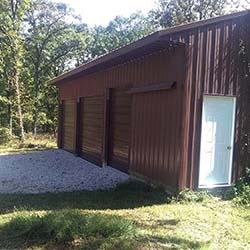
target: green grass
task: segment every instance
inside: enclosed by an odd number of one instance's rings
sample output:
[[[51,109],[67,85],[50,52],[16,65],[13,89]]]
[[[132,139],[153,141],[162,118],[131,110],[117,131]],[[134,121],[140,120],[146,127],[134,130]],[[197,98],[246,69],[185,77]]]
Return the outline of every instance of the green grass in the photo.
[[[19,249],[143,249],[194,249],[228,250],[250,249],[250,209],[242,206],[236,206],[230,201],[224,201],[214,197],[206,197],[200,202],[181,202],[171,201],[161,189],[153,188],[139,182],[125,183],[114,190],[106,191],[61,193],[53,194],[22,195],[14,194],[0,194],[0,249],[10,250]]]
[[[31,135],[26,135],[26,137],[25,142],[21,144],[18,139],[13,139],[9,142],[5,144],[0,144],[0,154],[2,153],[6,154],[7,153],[15,153],[26,152],[42,150],[56,148],[56,138],[52,135],[38,135],[35,137]]]

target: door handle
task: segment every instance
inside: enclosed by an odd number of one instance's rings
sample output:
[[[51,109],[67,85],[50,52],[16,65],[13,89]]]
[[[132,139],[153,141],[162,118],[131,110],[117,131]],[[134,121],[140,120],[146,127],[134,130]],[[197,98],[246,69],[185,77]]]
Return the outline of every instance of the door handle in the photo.
[[[227,150],[231,150],[233,148],[231,146],[227,146]]]

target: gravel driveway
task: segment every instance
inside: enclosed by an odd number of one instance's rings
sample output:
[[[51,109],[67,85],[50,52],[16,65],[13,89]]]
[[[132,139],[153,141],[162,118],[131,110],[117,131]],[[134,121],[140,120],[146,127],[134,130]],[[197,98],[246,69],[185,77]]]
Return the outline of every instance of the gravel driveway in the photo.
[[[118,183],[126,181],[129,179],[128,175],[110,167],[101,168],[78,157],[76,157],[72,154],[60,149],[58,150],[53,150],[39,151],[30,153],[18,154],[0,155],[0,193],[32,193],[53,192],[82,190],[94,190],[111,188],[117,185]]]

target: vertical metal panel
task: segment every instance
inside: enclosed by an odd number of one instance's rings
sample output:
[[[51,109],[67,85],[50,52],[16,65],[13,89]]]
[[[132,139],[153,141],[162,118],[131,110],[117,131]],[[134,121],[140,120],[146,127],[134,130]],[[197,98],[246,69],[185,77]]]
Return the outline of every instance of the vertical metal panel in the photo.
[[[103,140],[104,116],[104,100],[103,96],[94,96],[92,97],[88,97],[82,98],[81,105],[82,103],[81,114],[81,118],[82,116],[81,123],[82,127],[81,128],[81,156],[86,159],[98,165],[102,165]]]
[[[131,95],[127,94],[127,89],[120,88],[118,89],[111,89],[110,102],[110,114],[109,147],[109,156],[108,163],[112,166],[123,171],[127,172],[129,167],[129,147],[130,139],[131,117]]]
[[[103,138],[103,149],[102,156],[103,160],[102,161],[104,166],[106,166],[108,161],[108,155],[109,139],[110,121],[110,90],[108,87],[105,91],[104,98],[104,118],[103,125],[104,123]]]
[[[181,104],[179,96],[181,89],[178,88],[174,90],[169,90],[135,94],[133,98],[132,121],[133,119],[132,133],[131,154],[130,171],[132,172],[139,173],[151,179],[156,180],[173,187],[177,187],[178,184],[180,151],[181,140],[180,136],[181,118]]]
[[[75,152],[76,140],[76,100],[66,100],[64,101],[63,102],[63,135],[62,139],[63,143],[63,149],[64,149],[71,152]]]
[[[182,170],[179,187],[197,187],[199,164],[199,155],[201,127],[202,94],[207,94],[226,95],[237,96],[238,102],[241,97],[238,90],[240,85],[243,92],[243,83],[239,81],[240,72],[239,71],[239,46],[241,37],[240,30],[246,26],[247,22],[244,17],[239,17],[231,20],[208,25],[196,28],[172,35],[171,37],[185,42],[187,45],[187,65],[188,63],[185,85],[185,113],[189,115],[184,118],[185,127],[184,132],[182,155]],[[238,142],[236,137],[235,141],[236,147],[234,159],[234,171],[240,164],[237,149]],[[237,102],[238,110],[236,121],[239,121],[243,119],[241,114],[243,111]],[[236,175],[234,175],[234,180],[236,179]],[[236,129],[236,136],[238,132]]]

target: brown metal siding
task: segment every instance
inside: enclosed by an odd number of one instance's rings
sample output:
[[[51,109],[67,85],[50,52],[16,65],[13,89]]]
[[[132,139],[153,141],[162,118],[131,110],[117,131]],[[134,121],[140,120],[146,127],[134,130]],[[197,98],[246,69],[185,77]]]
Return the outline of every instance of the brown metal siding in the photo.
[[[173,187],[178,187],[178,178],[179,178],[181,151],[180,152],[181,138],[181,126],[182,112],[181,114],[182,105],[180,96],[181,90],[180,86],[176,89],[136,94],[133,97],[133,102],[132,119],[133,123],[131,147],[131,157],[130,170],[133,172],[139,173],[151,179],[159,181]]]
[[[131,118],[131,99],[132,99],[131,95],[127,93],[128,89],[122,89],[111,89],[110,114],[110,121],[109,144],[109,162],[108,162],[110,166],[114,167],[126,172],[128,171],[129,163],[129,142],[130,138]]]
[[[89,97],[81,98],[81,114],[82,118],[81,125],[81,155],[85,158],[101,166],[102,158],[102,146],[103,132],[104,100],[104,96],[95,96],[93,97]]]
[[[132,105],[133,119],[137,120],[132,122],[131,131],[133,131],[138,124],[142,125],[140,134],[131,132],[128,139],[134,142],[129,151],[129,164],[132,168],[133,172],[150,177],[147,173],[147,167],[152,174],[152,178],[165,184],[176,187],[178,176],[180,169],[180,139],[182,135],[181,131],[182,104],[183,100],[182,95],[183,84],[185,75],[185,46],[180,46],[174,49],[166,50],[139,58],[121,65],[116,66],[103,71],[64,83],[60,84],[60,98],[64,99],[90,96],[103,95],[107,88],[123,88],[129,86],[133,87],[163,83],[170,83],[177,82],[177,89],[169,91],[169,95],[166,91],[154,92],[146,93],[155,102],[152,105],[146,101],[145,105],[150,105],[149,113],[143,107],[145,101],[140,99],[140,94],[129,94],[132,99]],[[167,134],[171,136],[169,140],[162,141],[160,134],[154,135],[158,130],[159,122],[155,126],[154,116],[158,115],[157,120],[162,114],[165,118],[165,111],[171,118],[169,127],[166,119],[164,125],[168,128]],[[144,139],[145,133],[148,137],[147,147],[140,148],[142,144],[140,140]],[[161,98],[169,97],[165,100],[158,100],[157,95]],[[161,155],[161,159],[157,158],[158,151]],[[162,147],[166,147],[167,151],[162,151]],[[148,124],[144,124],[145,118]],[[141,110],[137,110],[139,106]],[[152,146],[149,148],[150,142]]]
[[[63,149],[64,149],[71,152],[75,152],[75,148],[76,122],[76,100],[65,100],[67,101],[63,101],[63,139],[62,137]]]
[[[236,149],[234,165],[234,180],[241,176],[246,175],[246,171],[250,164],[250,83],[250,71],[249,67],[250,63],[250,41],[249,37],[250,31],[250,17],[246,17],[246,18],[242,20],[240,33],[241,41],[242,45],[245,47],[244,54],[240,53],[239,66],[239,77],[238,98],[238,106],[237,115],[238,117],[236,131],[237,148]]]
[[[189,187],[197,187],[201,125],[202,98],[203,94],[232,95],[237,97],[235,141],[233,164],[233,180],[237,179],[242,173],[245,164],[250,161],[248,132],[250,124],[250,93],[248,79],[245,75],[247,69],[246,65],[241,62],[239,54],[239,44],[242,39],[249,48],[250,20],[248,15],[199,26],[194,26],[186,30],[166,35],[165,40],[178,40],[186,44],[186,52],[183,46],[169,52],[166,50],[142,57],[117,66],[58,85],[61,100],[76,98],[82,96],[102,95],[106,88],[115,88],[129,85],[134,86],[164,82],[176,82],[184,87],[184,92],[178,90],[176,98],[172,96],[162,100],[156,99],[155,95],[164,93],[142,94],[133,95],[132,108],[131,146],[130,155],[130,162],[131,168],[148,176],[160,176],[158,178],[164,178],[163,182],[169,184],[176,185],[178,177],[178,188]],[[156,125],[152,122],[155,118],[159,122],[162,118],[160,114],[166,110],[170,111],[173,117],[172,121],[176,121],[176,126],[167,125],[172,131],[166,134],[176,135],[174,145],[180,145],[172,147],[172,139],[164,142],[164,133],[162,138],[155,132],[155,138],[151,135],[145,137],[141,135],[158,130],[164,132],[157,121]],[[165,158],[175,159],[173,165],[165,165]],[[156,107],[160,108],[154,112],[150,104],[144,100],[148,100]],[[163,153],[162,148],[169,148],[166,155],[160,157]],[[150,143],[154,144],[155,154],[149,147]],[[177,99],[179,112],[174,112]],[[160,175],[163,165],[165,177]],[[174,175],[172,180],[166,173],[170,173]],[[246,56],[250,60],[249,50]],[[147,116],[145,110],[149,110]],[[151,169],[153,165],[156,170]],[[163,106],[163,102],[168,103]]]
[[[242,38],[241,29],[246,26],[247,22],[246,17],[241,17],[227,21],[200,27],[169,36],[169,39],[177,39],[187,44],[187,72],[185,86],[185,113],[185,134],[182,152],[183,154],[182,171],[180,179],[180,187],[196,187],[198,178],[200,140],[201,128],[201,120],[202,98],[203,94],[209,94],[237,96],[237,109],[234,158],[233,169],[233,181],[240,174],[241,168],[239,159],[240,149],[239,127],[239,123],[244,119],[245,113],[240,104],[242,91],[245,92],[242,81],[239,81],[239,49],[240,39]]]

